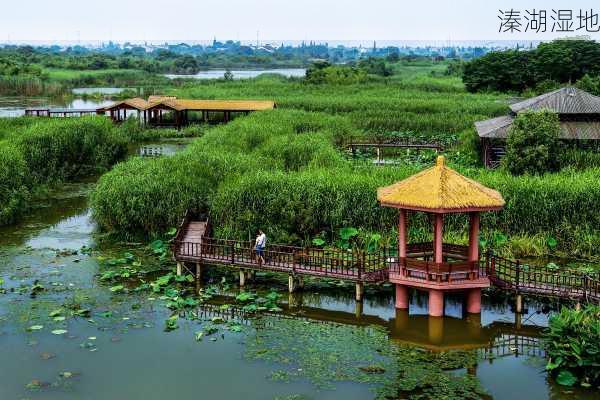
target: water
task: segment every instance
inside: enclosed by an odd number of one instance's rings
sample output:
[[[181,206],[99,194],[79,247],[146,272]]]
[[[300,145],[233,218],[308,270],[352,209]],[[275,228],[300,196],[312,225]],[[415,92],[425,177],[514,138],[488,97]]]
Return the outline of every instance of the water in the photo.
[[[15,117],[24,116],[26,108],[56,108],[79,109],[89,109],[93,110],[113,103],[113,100],[94,100],[74,99],[66,101],[62,101],[55,99],[41,98],[21,97],[17,96],[5,97],[0,97],[0,117]]]
[[[199,319],[178,319],[179,329],[164,333],[164,322],[171,314],[156,294],[149,292],[112,293],[108,288],[115,284],[99,282],[97,273],[106,269],[106,260],[127,250],[137,255],[144,269],[158,269],[156,258],[147,255],[143,246],[98,243],[98,250],[90,255],[79,250],[84,246],[93,246],[98,238],[94,235],[95,225],[88,210],[87,197],[94,185],[92,181],[66,185],[43,201],[17,226],[0,228],[0,276],[8,293],[0,295],[0,350],[3,356],[0,366],[0,399],[163,399],[167,398],[262,399],[366,399],[374,397],[375,383],[348,380],[332,381],[333,387],[321,387],[319,379],[330,370],[324,369],[313,376],[312,371],[328,365],[336,374],[356,374],[369,357],[388,357],[388,346],[400,346],[400,358],[419,348],[432,350],[434,355],[452,349],[463,349],[480,358],[474,368],[449,372],[459,376],[468,373],[474,375],[493,399],[511,399],[526,395],[528,399],[556,399],[593,398],[592,392],[570,392],[547,382],[539,339],[541,330],[547,323],[549,311],[556,305],[527,300],[527,313],[520,318],[511,312],[511,300],[490,292],[484,296],[482,316],[464,316],[460,297],[449,296],[446,303],[447,318],[427,317],[427,297],[416,292],[412,294],[409,312],[395,311],[391,286],[377,291],[368,287],[364,305],[354,303],[352,286],[340,287],[311,283],[303,293],[288,295],[285,290],[285,277],[259,276],[248,290],[279,291],[281,312],[248,319],[221,305],[235,303],[234,296],[239,293],[233,274],[222,268],[207,268],[203,287],[220,286],[220,294],[198,309]],[[241,323],[242,332],[232,332],[217,324],[219,332],[198,342],[193,337],[216,316]],[[88,317],[67,317],[66,321],[53,321],[48,314],[64,305],[92,310]],[[383,343],[368,335],[370,325],[386,331]],[[36,281],[46,288],[31,298],[30,291]],[[426,367],[416,352],[414,369]],[[28,332],[26,328],[42,324],[42,330]],[[67,333],[55,336],[51,330],[66,329]],[[397,364],[409,362],[413,370],[411,359],[402,358]],[[226,278],[229,288],[221,285],[221,278]],[[283,346],[285,355],[273,350]]]
[[[95,94],[112,95],[121,93],[129,89],[123,88],[118,88],[98,87],[93,87],[89,88],[76,88],[72,90],[72,94],[81,95],[88,94],[86,95]]]
[[[275,69],[253,70],[231,70],[234,79],[245,79],[254,78],[262,74],[278,74],[287,77],[304,77],[306,73],[306,69],[300,68],[290,68],[286,69]],[[201,71],[194,75],[189,75],[167,74],[165,76],[171,79],[180,78],[205,79],[216,79],[223,78],[226,71],[227,70],[220,69],[214,70]]]
[[[129,148],[129,154],[145,157],[171,156],[182,150],[190,144],[195,138],[174,138],[172,139],[163,139],[156,141],[148,142],[140,144],[132,144]]]

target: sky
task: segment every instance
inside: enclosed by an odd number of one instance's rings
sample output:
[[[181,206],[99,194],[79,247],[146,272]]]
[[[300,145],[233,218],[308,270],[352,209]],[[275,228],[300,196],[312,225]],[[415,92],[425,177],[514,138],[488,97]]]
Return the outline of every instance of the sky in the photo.
[[[523,0],[519,1],[473,0],[214,0],[104,0],[97,2],[82,0],[1,0],[7,3],[0,14],[0,42],[39,41],[45,42],[64,41],[135,41],[139,42],[182,41],[204,41],[214,39],[251,40],[264,42],[290,40],[342,41],[403,40],[442,41],[487,40],[545,40],[570,35],[585,34],[600,41],[600,34],[582,31],[567,34],[552,32],[551,10],[573,10],[573,27],[579,27],[578,15],[580,8],[600,14],[600,2],[589,0]],[[547,10],[547,32],[499,32],[500,25],[499,10],[507,11],[511,9],[518,11],[524,16],[526,10]],[[600,28],[600,21],[595,21],[594,28]],[[527,21],[523,20],[523,31]]]

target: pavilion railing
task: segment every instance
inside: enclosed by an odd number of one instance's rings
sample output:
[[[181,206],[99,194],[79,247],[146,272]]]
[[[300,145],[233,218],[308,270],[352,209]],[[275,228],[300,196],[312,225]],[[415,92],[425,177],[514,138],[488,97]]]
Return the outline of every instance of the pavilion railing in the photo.
[[[463,281],[476,280],[485,276],[485,268],[481,266],[479,262],[473,261],[446,262],[438,263],[428,260],[424,260],[408,257],[399,259],[397,263],[392,264],[390,270],[390,276],[396,274],[400,278],[425,281],[435,283],[457,283]]]
[[[421,256],[426,258],[433,256],[434,246],[433,242],[421,242],[419,243],[412,243],[407,245],[407,256],[415,258],[413,257]],[[442,253],[447,257],[451,258],[466,259],[468,256],[468,247],[462,245],[443,243],[442,248]]]

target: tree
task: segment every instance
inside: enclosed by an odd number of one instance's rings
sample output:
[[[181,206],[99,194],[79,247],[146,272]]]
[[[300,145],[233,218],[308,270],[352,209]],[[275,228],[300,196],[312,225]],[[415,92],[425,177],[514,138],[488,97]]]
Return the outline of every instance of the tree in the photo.
[[[519,114],[515,119],[509,131],[507,141],[506,154],[503,160],[504,166],[513,174],[536,174],[556,170],[558,166],[558,141],[560,126],[558,115],[551,111],[545,110],[543,111],[526,111]]]
[[[380,58],[369,57],[366,59],[361,59],[358,63],[358,68],[364,70],[368,74],[383,76],[388,76],[392,75],[392,71],[386,65],[384,60]]]
[[[593,77],[587,74],[586,74],[576,83],[576,87],[580,89],[600,97],[600,76]]]
[[[526,51],[512,50],[492,52],[466,63],[463,75],[463,81],[468,91],[472,92],[489,90],[500,91],[514,91],[521,92],[527,89],[535,88],[540,82],[549,81],[554,81],[560,84],[570,83],[580,79],[586,74],[595,75],[600,74],[600,44],[594,41],[578,39],[579,40],[558,40],[548,43],[542,43],[535,49]]]
[[[232,81],[234,78],[234,76],[231,70],[227,69],[224,74],[223,78],[227,81]]]

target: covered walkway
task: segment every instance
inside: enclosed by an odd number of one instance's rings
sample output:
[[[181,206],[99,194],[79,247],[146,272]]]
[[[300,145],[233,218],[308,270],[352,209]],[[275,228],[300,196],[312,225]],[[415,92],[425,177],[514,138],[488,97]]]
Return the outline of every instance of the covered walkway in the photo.
[[[276,108],[275,102],[262,100],[214,100],[180,99],[170,96],[150,96],[148,100],[137,98],[123,100],[97,110],[97,114],[104,115],[108,113],[114,122],[122,122],[136,113],[141,124],[152,126],[168,126],[178,128],[196,122],[208,123],[213,122],[228,122],[236,115],[241,114],[245,115],[255,111],[269,110]]]

